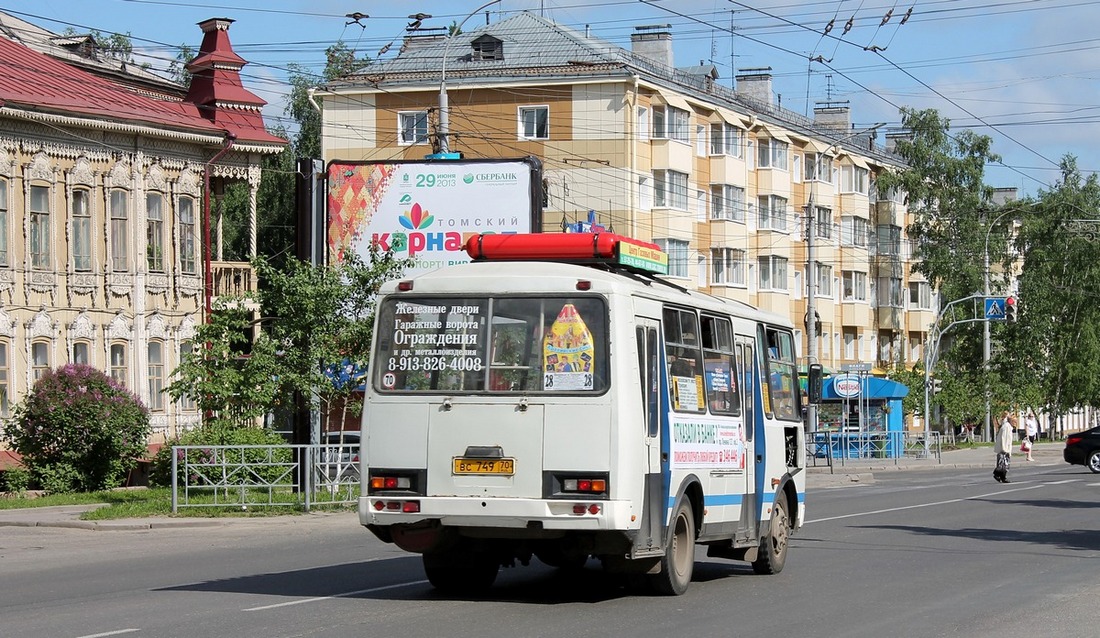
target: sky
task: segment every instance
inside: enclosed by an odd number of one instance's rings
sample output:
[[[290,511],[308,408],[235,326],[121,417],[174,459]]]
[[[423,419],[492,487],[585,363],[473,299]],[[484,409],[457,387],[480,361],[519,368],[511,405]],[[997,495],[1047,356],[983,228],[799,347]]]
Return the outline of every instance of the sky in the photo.
[[[269,124],[291,124],[284,116],[288,64],[319,72],[324,67],[324,49],[341,40],[369,59],[394,57],[411,15],[424,12],[423,27],[442,27],[462,22],[467,30],[485,23],[484,10],[495,21],[526,9],[626,48],[635,25],[671,24],[675,65],[715,64],[722,84],[731,85],[737,69],[770,67],[777,100],[787,109],[809,115],[819,102],[848,103],[855,128],[886,124],[878,133],[901,128],[900,108],[935,108],[950,121],[953,134],[965,129],[993,138],[992,149],[1003,160],[986,168],[986,184],[1017,189],[1020,196],[1035,196],[1060,181],[1059,163],[1068,154],[1086,175],[1100,171],[1100,33],[1100,0],[807,0],[732,1],[728,0],[499,0],[481,11],[485,0],[262,0],[0,0],[0,10],[59,33],[68,29],[130,34],[138,61],[164,69],[185,43],[197,49],[202,37],[196,23],[215,16],[235,19],[229,33],[236,52],[251,63],[241,72],[246,86],[270,103],[265,111]],[[356,12],[370,16],[355,21],[345,16]],[[389,42],[396,42],[386,54],[378,53]]]

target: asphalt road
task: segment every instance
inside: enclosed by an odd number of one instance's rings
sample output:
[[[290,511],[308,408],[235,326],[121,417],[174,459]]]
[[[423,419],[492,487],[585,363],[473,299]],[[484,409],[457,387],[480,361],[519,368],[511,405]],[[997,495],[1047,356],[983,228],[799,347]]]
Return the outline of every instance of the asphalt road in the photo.
[[[101,532],[78,529],[0,527],[0,637],[16,637],[185,636],[445,637],[490,634],[514,638],[542,636],[853,636],[965,636],[969,638],[1095,637],[1099,632],[1097,569],[1100,563],[1100,477],[1071,466],[1030,467],[1016,464],[1011,485],[994,483],[985,468],[882,473],[872,484],[817,490],[808,496],[809,521],[796,537],[784,573],[770,577],[752,575],[747,564],[709,559],[699,550],[694,581],[686,596],[671,598],[640,593],[605,575],[593,563],[577,578],[537,565],[504,570],[488,596],[448,598],[435,594],[425,581],[418,559],[375,540],[350,513],[236,522],[228,526]]]

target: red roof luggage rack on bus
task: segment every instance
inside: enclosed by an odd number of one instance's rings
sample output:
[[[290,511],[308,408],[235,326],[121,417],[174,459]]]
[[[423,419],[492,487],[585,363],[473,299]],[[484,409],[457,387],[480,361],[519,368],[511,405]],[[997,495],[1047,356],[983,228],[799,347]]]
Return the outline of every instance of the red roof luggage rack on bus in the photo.
[[[668,274],[668,255],[662,251],[658,245],[640,241],[612,233],[518,233],[514,234],[480,234],[469,237],[464,248],[471,258],[477,261],[550,261],[570,263],[607,265],[648,274]]]

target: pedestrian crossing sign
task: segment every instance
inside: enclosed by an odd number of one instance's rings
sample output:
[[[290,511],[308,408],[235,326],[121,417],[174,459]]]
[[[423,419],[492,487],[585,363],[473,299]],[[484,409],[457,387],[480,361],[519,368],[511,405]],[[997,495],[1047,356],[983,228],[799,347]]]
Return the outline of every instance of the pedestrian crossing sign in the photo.
[[[1006,319],[1005,304],[1005,298],[985,298],[985,320],[1003,321]]]

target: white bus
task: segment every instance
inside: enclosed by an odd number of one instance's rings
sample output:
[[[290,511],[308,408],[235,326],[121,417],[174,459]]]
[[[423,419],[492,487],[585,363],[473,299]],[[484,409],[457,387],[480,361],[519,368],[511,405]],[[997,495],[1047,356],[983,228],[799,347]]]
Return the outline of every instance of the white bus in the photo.
[[[475,235],[465,246],[475,260],[384,285],[380,293],[362,424],[362,493],[358,505],[360,522],[382,540],[422,555],[427,578],[438,590],[463,591],[491,586],[501,566],[528,563],[532,556],[554,567],[581,568],[591,556],[609,570],[643,575],[658,592],[681,595],[692,578],[696,543],[705,546],[708,556],[749,561],[756,573],[777,573],[785,567],[789,535],[804,521],[805,468],[801,400],[792,327],[788,320],[741,303],[686,290],[642,271],[667,271],[667,258],[657,246],[606,234]]]

